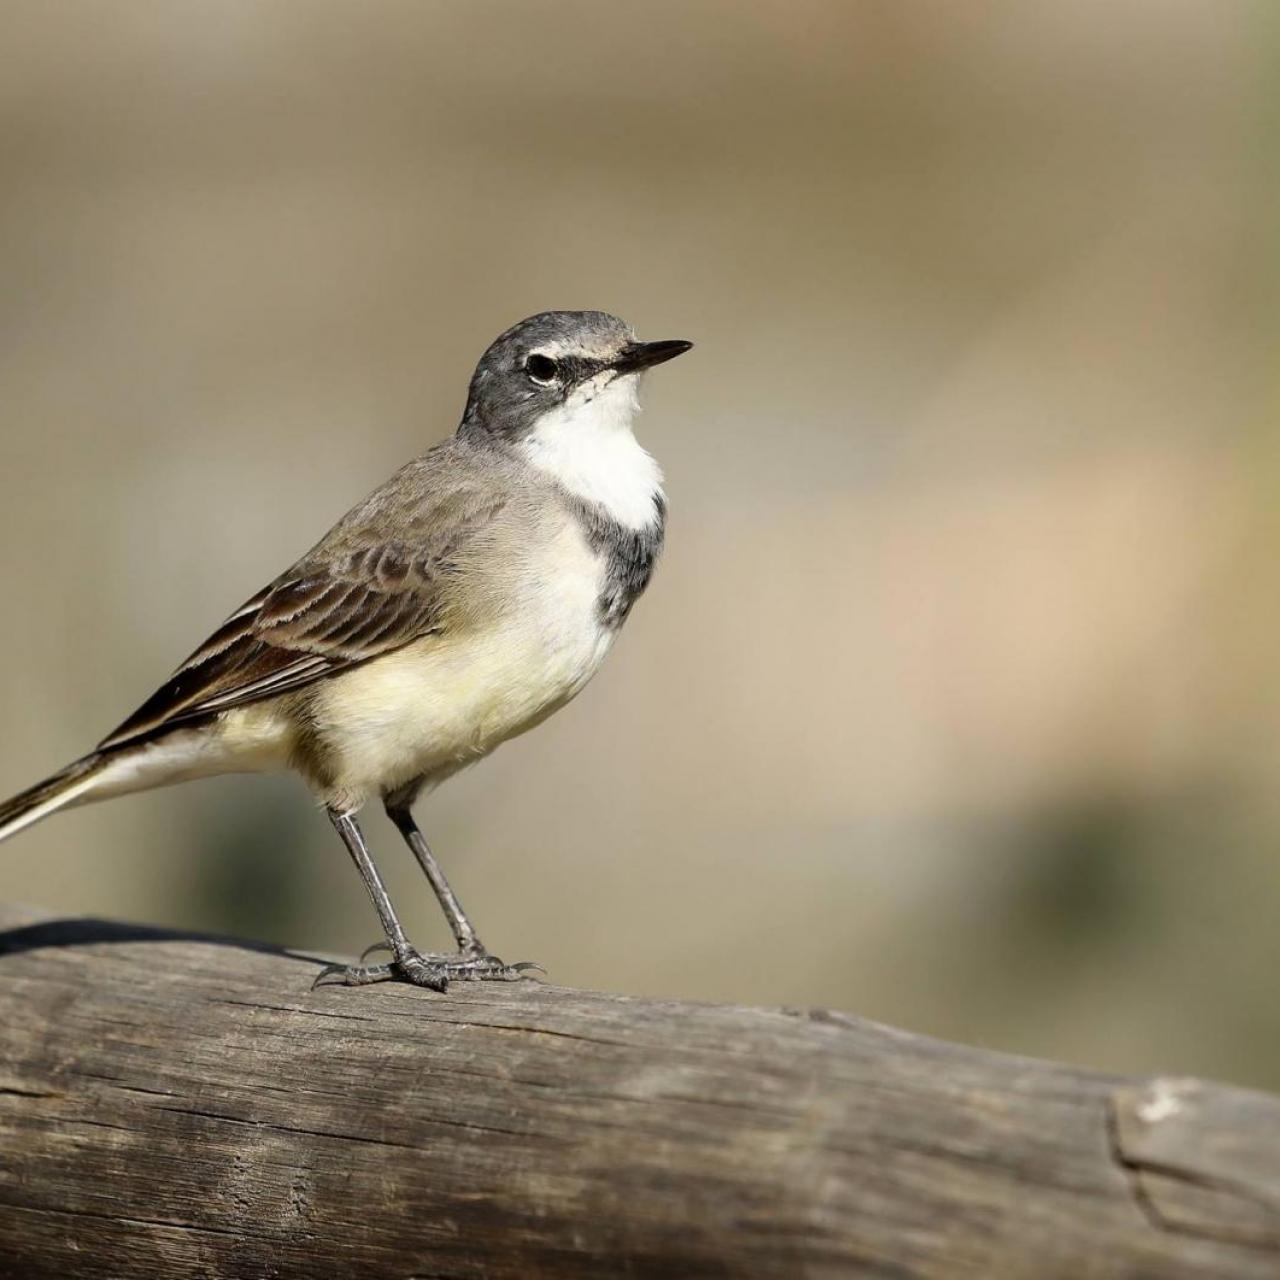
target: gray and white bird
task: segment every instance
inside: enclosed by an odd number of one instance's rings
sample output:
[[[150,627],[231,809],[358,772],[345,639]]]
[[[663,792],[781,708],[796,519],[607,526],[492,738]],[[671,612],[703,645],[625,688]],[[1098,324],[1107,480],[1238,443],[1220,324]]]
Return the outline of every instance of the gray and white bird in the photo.
[[[350,985],[395,978],[442,990],[450,979],[514,979],[529,965],[508,965],[485,950],[410,814],[415,798],[566,705],[596,672],[651,574],[664,542],[665,506],[660,468],[632,434],[641,374],[691,348],[687,341],[638,342],[623,321],[602,312],[544,312],[519,323],[494,340],[476,367],[462,421],[453,436],[405,466],[338,522],[316,546],[231,615],[158,691],[91,753],[0,807],[0,840],[66,807],[189,779],[231,772],[295,770],[319,798],[353,858],[380,918],[392,961],[338,970]],[[406,937],[358,828],[355,814],[372,799],[381,802],[425,872],[455,935],[457,953],[419,953]]]

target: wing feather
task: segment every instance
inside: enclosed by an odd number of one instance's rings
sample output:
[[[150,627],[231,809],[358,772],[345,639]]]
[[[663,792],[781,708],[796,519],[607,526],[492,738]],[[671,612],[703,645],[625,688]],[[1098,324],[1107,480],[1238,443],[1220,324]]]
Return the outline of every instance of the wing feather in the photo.
[[[503,507],[502,499],[484,488],[456,486],[427,509],[414,513],[414,545],[384,537],[385,509],[378,493],[339,524],[308,556],[234,612],[158,691],[99,745],[104,749],[147,738],[232,708],[299,689],[447,627],[452,585],[459,581],[466,547]]]

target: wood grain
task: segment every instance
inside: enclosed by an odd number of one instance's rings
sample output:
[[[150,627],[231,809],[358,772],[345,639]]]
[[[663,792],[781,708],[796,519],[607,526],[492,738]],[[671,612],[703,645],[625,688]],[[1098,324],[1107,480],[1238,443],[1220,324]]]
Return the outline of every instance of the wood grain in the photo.
[[[772,1010],[641,1000],[534,984],[456,986],[445,997],[403,986],[308,989],[320,962],[255,945],[91,921],[51,921],[0,908],[0,1274],[25,1277],[575,1277],[582,1276],[1224,1278],[1280,1276],[1280,1099],[1191,1080],[1128,1080],[946,1044],[825,1010]]]

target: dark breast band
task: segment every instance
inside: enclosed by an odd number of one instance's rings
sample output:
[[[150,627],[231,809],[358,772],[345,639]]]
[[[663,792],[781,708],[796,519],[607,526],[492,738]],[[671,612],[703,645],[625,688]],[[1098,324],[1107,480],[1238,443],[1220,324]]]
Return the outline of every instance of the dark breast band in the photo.
[[[642,530],[629,529],[607,514],[599,505],[572,498],[572,506],[592,549],[605,558],[606,568],[605,582],[598,604],[602,624],[611,629],[621,627],[633,605],[648,584],[664,543],[666,504],[661,495],[654,495],[655,519]]]

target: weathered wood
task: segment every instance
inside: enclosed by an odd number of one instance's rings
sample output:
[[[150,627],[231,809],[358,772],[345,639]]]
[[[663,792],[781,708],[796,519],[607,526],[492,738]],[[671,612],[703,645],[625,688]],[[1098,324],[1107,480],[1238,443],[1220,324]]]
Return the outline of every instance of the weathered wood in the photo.
[[[456,986],[445,997],[403,986],[309,989],[318,962],[258,946],[87,921],[40,922],[7,910],[0,935],[0,1271],[19,1277],[539,1277],[609,1276],[1178,1277],[1280,1277],[1280,1099],[1192,1081],[1131,1081],[942,1043],[826,1011],[703,1006],[564,990],[536,984]]]

